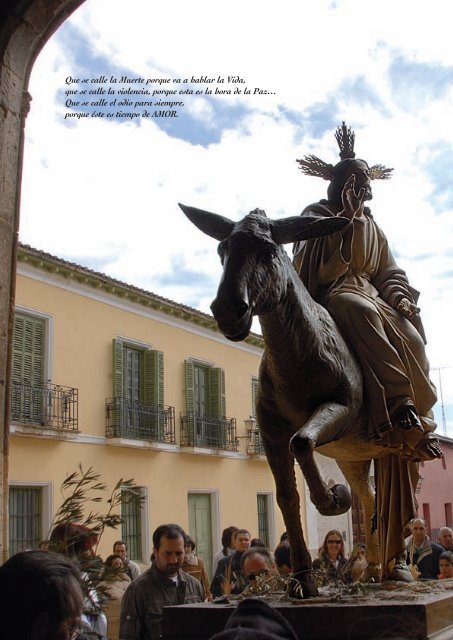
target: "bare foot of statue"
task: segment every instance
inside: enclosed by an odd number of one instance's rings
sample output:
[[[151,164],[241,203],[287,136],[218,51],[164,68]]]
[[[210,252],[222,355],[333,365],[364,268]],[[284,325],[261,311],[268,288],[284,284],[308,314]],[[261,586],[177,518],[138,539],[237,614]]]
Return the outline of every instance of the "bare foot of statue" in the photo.
[[[397,427],[399,427],[403,430],[415,429],[423,432],[423,428],[415,408],[412,404],[403,404],[395,413],[392,418],[393,423]]]
[[[409,568],[406,562],[406,556],[405,552],[404,552],[395,558],[395,564],[392,572],[388,575],[387,579],[394,581],[411,582],[413,581],[413,577]]]
[[[431,433],[426,433],[422,439],[417,445],[413,452],[412,459],[415,461],[424,461],[436,459],[440,458],[444,455],[441,449],[439,441],[435,434]]]

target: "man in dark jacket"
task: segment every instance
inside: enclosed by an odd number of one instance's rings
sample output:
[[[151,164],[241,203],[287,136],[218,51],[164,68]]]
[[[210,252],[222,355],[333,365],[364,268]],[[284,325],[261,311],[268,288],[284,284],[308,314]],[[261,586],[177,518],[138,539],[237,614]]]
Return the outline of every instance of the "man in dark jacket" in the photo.
[[[123,597],[121,611],[119,640],[157,640],[162,637],[162,625],[163,607],[173,605],[203,602],[203,589],[201,583],[190,575],[183,572],[181,568],[185,553],[184,544],[185,533],[180,526],[173,524],[166,524],[158,527],[153,534],[153,544],[154,560],[150,568],[130,584]]]
[[[444,550],[439,544],[430,541],[426,533],[426,526],[424,520],[420,518],[415,518],[412,523],[412,535],[408,538],[406,546],[407,554],[407,562],[411,568],[411,572],[413,576],[419,579],[437,579],[439,572],[439,557]]]

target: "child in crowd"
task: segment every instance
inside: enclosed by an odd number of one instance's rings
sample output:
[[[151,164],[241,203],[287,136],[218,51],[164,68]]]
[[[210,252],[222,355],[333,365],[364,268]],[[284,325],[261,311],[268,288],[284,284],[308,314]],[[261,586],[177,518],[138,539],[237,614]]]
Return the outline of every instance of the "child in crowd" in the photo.
[[[439,572],[438,579],[444,579],[453,578],[453,552],[449,551],[444,551],[439,557]]]

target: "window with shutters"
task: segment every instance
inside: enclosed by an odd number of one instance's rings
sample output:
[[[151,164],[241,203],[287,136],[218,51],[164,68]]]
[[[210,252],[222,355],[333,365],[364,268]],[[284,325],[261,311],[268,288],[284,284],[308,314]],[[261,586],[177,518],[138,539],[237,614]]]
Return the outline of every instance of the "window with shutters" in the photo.
[[[164,362],[163,353],[159,351],[140,347],[121,339],[113,339],[113,397],[107,400],[107,428],[106,433],[107,437],[116,437],[175,443],[174,408],[164,405]]]
[[[237,451],[238,447],[235,418],[226,418],[225,401],[225,373],[221,368],[193,359],[185,360],[186,413],[181,415],[181,446],[188,446]]]
[[[29,314],[17,310],[15,316],[13,339],[13,354],[11,408],[11,418],[13,422],[25,425],[38,426],[61,431],[78,431],[78,390],[74,388],[52,383],[48,378],[45,363],[49,346],[45,343],[48,332],[49,317]]]

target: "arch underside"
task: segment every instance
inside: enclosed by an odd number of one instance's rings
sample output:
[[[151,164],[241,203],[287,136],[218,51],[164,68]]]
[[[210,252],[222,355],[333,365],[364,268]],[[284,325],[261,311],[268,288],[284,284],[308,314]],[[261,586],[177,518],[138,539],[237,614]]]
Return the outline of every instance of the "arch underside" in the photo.
[[[51,36],[58,28],[85,0],[2,0],[0,8],[0,219],[0,483],[0,511],[2,523],[0,531],[0,551],[3,559],[7,558],[8,527],[7,529],[9,408],[11,364],[11,347],[15,291],[16,258],[19,223],[21,182],[25,123],[30,101],[28,90],[29,77],[37,56]]]

